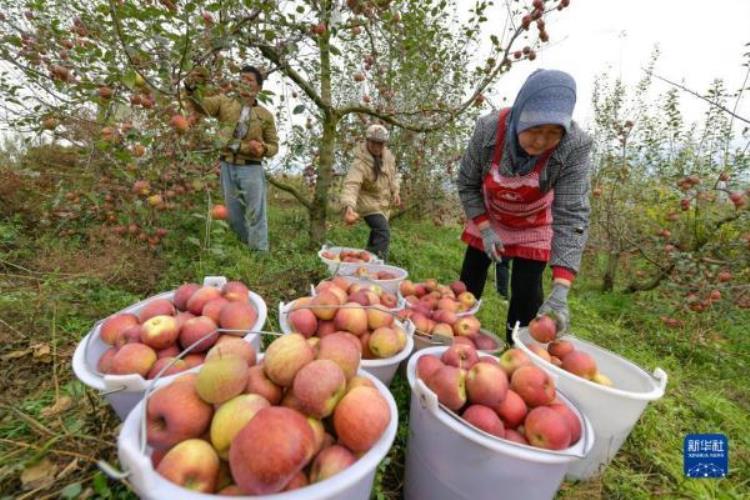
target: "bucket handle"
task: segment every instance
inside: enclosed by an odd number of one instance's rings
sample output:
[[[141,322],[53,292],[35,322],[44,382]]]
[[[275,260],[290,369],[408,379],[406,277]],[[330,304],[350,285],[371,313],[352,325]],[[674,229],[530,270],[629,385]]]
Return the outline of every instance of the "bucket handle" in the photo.
[[[222,276],[205,276],[203,282],[203,286],[209,286],[221,289],[228,281],[226,277]]]
[[[116,480],[123,480],[131,475],[130,471],[126,470],[122,471],[118,469],[104,460],[97,460],[96,464],[99,469],[103,472],[109,477]]]
[[[664,370],[659,367],[656,367],[652,375],[657,382],[657,386],[662,393],[664,393],[668,380],[668,375]]]

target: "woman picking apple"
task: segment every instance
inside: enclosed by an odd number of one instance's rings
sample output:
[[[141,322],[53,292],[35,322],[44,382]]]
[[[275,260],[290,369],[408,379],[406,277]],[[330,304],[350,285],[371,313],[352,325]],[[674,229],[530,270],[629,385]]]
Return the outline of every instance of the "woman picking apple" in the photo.
[[[356,223],[361,214],[370,229],[370,233],[366,249],[385,261],[387,257],[390,235],[388,220],[391,207],[401,205],[394,157],[386,145],[389,134],[384,126],[376,124],[369,126],[366,132],[366,142],[359,144],[355,149],[353,163],[344,180],[341,203],[344,208],[344,222],[349,225]]]
[[[460,278],[477,298],[482,294],[490,263],[507,259],[512,262],[511,293],[506,326],[506,337],[510,344],[513,325],[518,321],[525,327],[537,314],[549,314],[556,319],[559,335],[569,326],[568,292],[578,270],[587,236],[590,208],[588,201],[591,139],[572,119],[576,98],[576,85],[572,77],[563,71],[539,69],[530,75],[520,90],[512,107],[480,117],[463,157],[457,181],[459,194],[467,219],[462,239],[467,245]],[[551,294],[544,300],[542,278],[547,262],[551,263],[553,279]]]

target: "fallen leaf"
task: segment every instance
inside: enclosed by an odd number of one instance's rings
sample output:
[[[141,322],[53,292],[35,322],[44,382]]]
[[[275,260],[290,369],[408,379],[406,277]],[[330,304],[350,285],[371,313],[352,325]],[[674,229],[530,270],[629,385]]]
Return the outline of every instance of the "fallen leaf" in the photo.
[[[51,348],[49,344],[43,343],[39,343],[32,346],[33,352],[33,357],[38,359],[43,362],[48,363],[52,361],[51,354]]]
[[[20,358],[30,353],[31,351],[30,349],[26,349],[24,350],[20,350],[12,351],[9,353],[3,355],[0,359],[4,360],[8,360]]]
[[[63,412],[71,407],[73,402],[72,398],[69,396],[61,396],[56,400],[54,404],[50,406],[45,408],[41,412],[42,417],[51,417]]]
[[[30,490],[46,486],[54,482],[57,466],[47,458],[45,458],[36,464],[28,467],[21,472],[21,481],[24,489]]]

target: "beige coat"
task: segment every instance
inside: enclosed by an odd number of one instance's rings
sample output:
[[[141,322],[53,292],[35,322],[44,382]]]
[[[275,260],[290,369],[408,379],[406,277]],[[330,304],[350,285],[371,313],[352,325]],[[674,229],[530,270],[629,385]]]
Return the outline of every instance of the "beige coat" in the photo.
[[[353,208],[363,217],[369,215],[379,213],[388,218],[395,198],[399,193],[399,186],[396,174],[395,158],[387,147],[383,149],[383,164],[381,173],[376,181],[375,177],[373,156],[368,151],[365,142],[356,146],[354,153],[354,160],[344,181],[341,197],[341,203],[344,208],[349,206]]]

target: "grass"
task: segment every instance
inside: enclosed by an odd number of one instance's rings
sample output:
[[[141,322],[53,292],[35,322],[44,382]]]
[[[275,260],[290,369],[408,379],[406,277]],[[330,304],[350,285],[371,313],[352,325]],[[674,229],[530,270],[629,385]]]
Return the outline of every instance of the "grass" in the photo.
[[[164,247],[156,254],[100,233],[94,238],[64,238],[35,230],[17,217],[0,221],[0,359],[4,364],[0,387],[0,492],[7,497],[134,498],[126,484],[109,479],[95,469],[98,458],[117,464],[115,444],[119,422],[102,397],[76,380],[69,365],[75,346],[97,320],[144,297],[208,275],[223,275],[248,282],[269,306],[268,328],[277,328],[277,302],[305,294],[309,285],[327,274],[307,240],[306,217],[283,196],[270,209],[272,251],[269,256],[253,253],[240,246],[223,223],[213,223],[207,243],[204,220],[191,214],[174,215]],[[750,441],[746,431],[750,426],[750,394],[746,385],[750,341],[747,337],[748,311],[737,310],[716,320],[710,327],[689,321],[686,329],[666,330],[659,323],[658,292],[636,296],[596,291],[594,273],[584,272],[578,280],[570,301],[577,334],[617,353],[648,369],[661,366],[670,376],[666,397],[650,405],[615,459],[599,478],[581,483],[563,483],[559,498],[747,498],[750,494]],[[446,283],[458,277],[464,249],[457,227],[439,227],[429,222],[401,218],[393,226],[390,261],[408,269],[413,280],[434,277]],[[730,476],[721,480],[687,480],[682,473],[682,441],[686,433],[717,432],[728,434],[730,446]],[[399,428],[395,443],[378,470],[373,497],[394,500],[402,493],[408,428],[409,386],[399,374],[390,387],[399,407]],[[488,282],[480,317],[484,326],[502,334],[506,308]],[[367,237],[366,227],[344,228],[335,221],[328,239],[337,244],[362,247]]]

